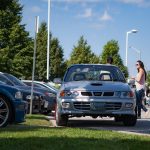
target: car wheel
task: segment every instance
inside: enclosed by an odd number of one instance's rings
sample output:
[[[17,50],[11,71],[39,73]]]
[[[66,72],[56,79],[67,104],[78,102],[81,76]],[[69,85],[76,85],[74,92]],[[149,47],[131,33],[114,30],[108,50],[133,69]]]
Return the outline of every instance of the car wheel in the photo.
[[[135,126],[137,119],[137,117],[135,116],[124,116],[122,122],[123,120],[124,125],[127,126]]]
[[[62,115],[60,114],[58,108],[58,104],[56,107],[55,113],[56,125],[59,126],[67,126],[68,118],[68,116],[64,115]]]
[[[9,122],[12,115],[12,109],[10,103],[5,97],[1,96],[0,97],[0,127],[4,127],[8,125]]]

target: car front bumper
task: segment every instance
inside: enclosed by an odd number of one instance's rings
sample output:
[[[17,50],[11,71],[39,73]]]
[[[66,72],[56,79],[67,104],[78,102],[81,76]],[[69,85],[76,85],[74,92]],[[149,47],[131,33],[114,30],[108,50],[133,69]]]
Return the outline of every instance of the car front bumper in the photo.
[[[135,99],[98,99],[88,99],[90,100],[84,99],[62,99],[58,101],[59,106],[59,110],[58,110],[60,114],[65,115],[78,116],[89,116],[93,115],[106,116],[111,116],[128,115],[135,115]],[[63,103],[69,103],[69,107],[68,108],[64,108],[62,104]]]
[[[26,108],[27,102],[21,100],[18,100],[14,101],[15,115],[15,122],[18,123],[24,122],[25,120]]]

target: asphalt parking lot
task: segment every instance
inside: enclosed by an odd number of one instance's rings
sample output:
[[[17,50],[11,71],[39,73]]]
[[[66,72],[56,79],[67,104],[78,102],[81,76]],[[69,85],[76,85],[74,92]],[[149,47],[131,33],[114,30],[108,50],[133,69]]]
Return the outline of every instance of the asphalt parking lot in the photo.
[[[89,129],[102,130],[108,130],[115,131],[119,132],[132,134],[145,135],[150,136],[150,113],[145,119],[145,114],[146,113],[142,112],[142,119],[138,119],[137,122],[136,126],[132,127],[127,127],[123,125],[124,124],[120,122],[116,122],[115,123],[114,118],[110,118],[104,117],[106,118],[100,118],[94,119],[90,117],[73,118],[69,119],[68,126],[69,127],[76,127]],[[53,117],[50,117],[50,120],[55,128],[56,125],[55,120],[54,121]]]

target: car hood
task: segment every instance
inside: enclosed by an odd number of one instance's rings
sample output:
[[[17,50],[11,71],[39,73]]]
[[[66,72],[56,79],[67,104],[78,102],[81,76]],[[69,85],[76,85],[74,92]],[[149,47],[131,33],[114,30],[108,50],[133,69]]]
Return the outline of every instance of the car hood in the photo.
[[[61,89],[70,90],[77,90],[86,91],[84,90],[89,91],[129,91],[131,90],[128,84],[127,83],[119,82],[102,82],[86,81],[75,81],[66,83],[63,84]]]

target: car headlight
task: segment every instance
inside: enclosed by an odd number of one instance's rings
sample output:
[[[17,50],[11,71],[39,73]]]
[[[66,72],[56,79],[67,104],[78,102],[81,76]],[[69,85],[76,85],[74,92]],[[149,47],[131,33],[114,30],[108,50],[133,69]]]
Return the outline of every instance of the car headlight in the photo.
[[[56,97],[53,93],[47,92],[45,92],[45,95],[51,97]]]
[[[70,103],[68,102],[62,102],[62,107],[68,109],[66,108],[70,108]]]
[[[27,95],[26,98],[27,100],[31,100],[31,95]],[[39,96],[34,96],[33,94],[33,99],[38,100],[39,98]]]
[[[133,91],[130,91],[126,92],[121,92],[120,98],[134,98],[134,94]]]
[[[19,91],[18,90],[15,94],[15,98],[18,99],[22,99],[23,97],[21,92]]]
[[[79,95],[78,91],[74,91],[66,90],[62,90],[60,93],[60,97],[75,97]]]
[[[31,98],[31,95],[27,95],[26,98],[28,100],[32,99]]]

